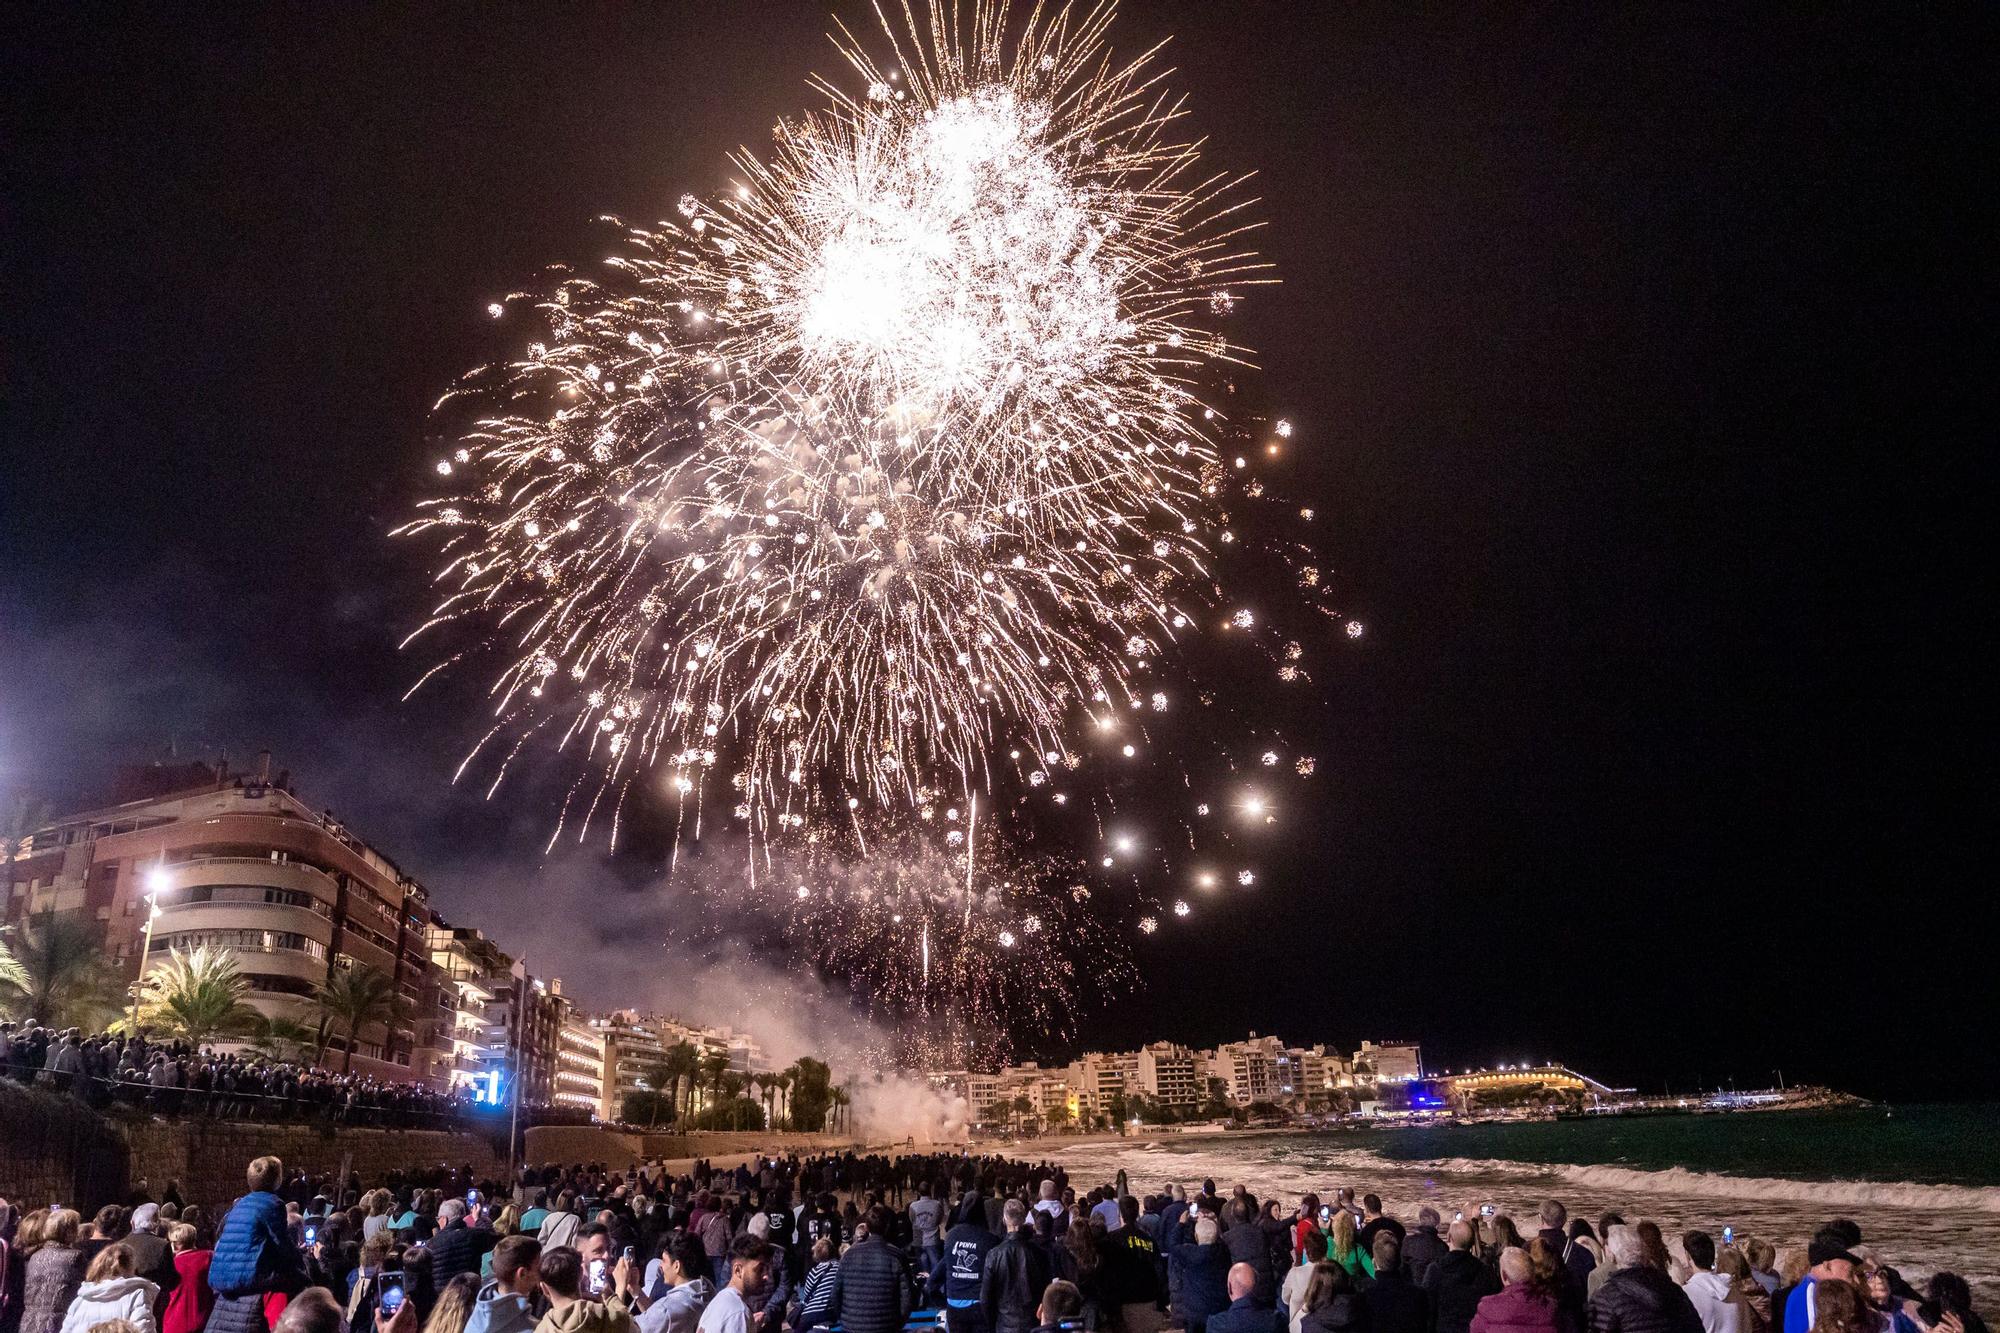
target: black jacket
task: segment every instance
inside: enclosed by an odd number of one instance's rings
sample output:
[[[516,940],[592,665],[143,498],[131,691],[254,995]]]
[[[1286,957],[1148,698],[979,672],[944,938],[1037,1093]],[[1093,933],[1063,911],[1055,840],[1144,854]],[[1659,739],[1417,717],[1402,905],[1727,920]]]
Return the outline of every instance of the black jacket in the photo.
[[[430,1258],[430,1276],[433,1287],[440,1291],[452,1278],[465,1273],[478,1274],[483,1256],[497,1246],[498,1238],[491,1229],[468,1227],[462,1220],[454,1222],[436,1233],[424,1247]]]
[[[1188,1243],[1175,1246],[1169,1255],[1172,1269],[1177,1276],[1174,1285],[1174,1312],[1190,1323],[1204,1322],[1211,1316],[1227,1309],[1230,1305],[1226,1277],[1232,1261],[1229,1253],[1220,1242],[1206,1245]],[[1262,1305],[1252,1291],[1252,1304]]]
[[[1367,1308],[1359,1295],[1344,1293],[1332,1297],[1324,1306],[1301,1317],[1300,1333],[1372,1333]]]
[[[879,1236],[872,1236],[850,1247],[839,1263],[834,1298],[826,1319],[829,1324],[843,1324],[847,1333],[899,1333],[910,1308],[910,1293],[902,1253]]]
[[[1036,1327],[1037,1307],[1052,1277],[1047,1253],[1026,1238],[1025,1231],[1017,1231],[991,1249],[985,1257],[979,1295],[979,1304],[987,1333],[1027,1333]]]
[[[1105,1304],[1112,1306],[1139,1303],[1157,1303],[1164,1294],[1161,1280],[1159,1251],[1155,1242],[1134,1226],[1123,1226],[1108,1234],[1100,1246]]]
[[[1420,1286],[1426,1286],[1430,1270],[1446,1253],[1446,1247],[1434,1227],[1419,1225],[1409,1229],[1404,1238],[1402,1249],[1402,1266],[1411,1279]]]
[[[1413,1283],[1400,1268],[1386,1273],[1378,1272],[1375,1281],[1361,1294],[1371,1333],[1429,1333],[1431,1322],[1431,1304],[1427,1293]]]
[[[1276,1310],[1257,1307],[1252,1297],[1247,1296],[1233,1301],[1227,1309],[1210,1316],[1206,1324],[1207,1333],[1285,1333],[1286,1323]]]
[[[1588,1302],[1588,1333],[1702,1333],[1703,1325],[1688,1296],[1667,1274],[1641,1264],[1613,1271]]]
[[[1446,1253],[1429,1272],[1428,1292],[1432,1307],[1434,1333],[1467,1333],[1480,1300],[1502,1288],[1499,1279],[1478,1257],[1469,1251],[1451,1250]]]
[[[1254,1303],[1268,1307],[1275,1305],[1277,1286],[1267,1236],[1255,1222],[1242,1222],[1230,1227],[1221,1234],[1220,1242],[1229,1254],[1231,1262],[1248,1264],[1257,1277],[1251,1295]]]

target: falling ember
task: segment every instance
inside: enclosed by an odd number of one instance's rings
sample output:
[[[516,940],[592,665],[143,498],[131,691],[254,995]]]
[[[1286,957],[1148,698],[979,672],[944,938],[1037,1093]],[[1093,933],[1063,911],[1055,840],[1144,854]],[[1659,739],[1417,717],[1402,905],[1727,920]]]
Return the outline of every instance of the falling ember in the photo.
[[[1173,906],[1173,912],[1178,917],[1185,917],[1189,915],[1191,911],[1190,904],[1183,900],[1177,900]]]

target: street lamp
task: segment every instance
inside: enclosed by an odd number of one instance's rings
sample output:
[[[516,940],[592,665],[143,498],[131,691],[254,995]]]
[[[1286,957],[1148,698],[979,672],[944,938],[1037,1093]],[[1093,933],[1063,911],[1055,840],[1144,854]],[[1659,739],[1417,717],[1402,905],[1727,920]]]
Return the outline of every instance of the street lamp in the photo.
[[[171,878],[165,868],[163,854],[161,861],[146,874],[147,892],[143,895],[148,907],[143,928],[141,964],[132,994],[131,1030],[135,1036],[139,1029],[139,1001],[148,964],[155,922],[160,914],[157,898],[171,885]]]

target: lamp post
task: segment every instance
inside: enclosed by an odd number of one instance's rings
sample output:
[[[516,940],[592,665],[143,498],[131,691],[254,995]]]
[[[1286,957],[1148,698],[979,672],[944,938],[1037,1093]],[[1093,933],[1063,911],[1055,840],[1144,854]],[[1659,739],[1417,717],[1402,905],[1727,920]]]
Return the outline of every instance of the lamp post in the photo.
[[[162,853],[161,862],[147,873],[147,889],[144,898],[148,906],[143,928],[141,961],[132,995],[131,1029],[135,1036],[139,1031],[139,1001],[148,964],[155,922],[160,913],[157,898],[168,886],[169,880]]]

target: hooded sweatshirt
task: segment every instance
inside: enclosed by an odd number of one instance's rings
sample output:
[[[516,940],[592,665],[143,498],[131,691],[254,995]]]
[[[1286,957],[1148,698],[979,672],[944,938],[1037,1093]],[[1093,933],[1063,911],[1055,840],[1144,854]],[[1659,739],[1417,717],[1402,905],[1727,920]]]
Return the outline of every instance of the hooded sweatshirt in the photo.
[[[537,1333],[634,1333],[635,1326],[623,1303],[617,1300],[602,1302],[580,1298],[559,1309],[553,1309],[543,1317],[536,1327]]]
[[[1712,1270],[1696,1270],[1682,1286],[1703,1324],[1705,1333],[1744,1333],[1744,1307],[1731,1301],[1731,1284],[1728,1278]]]
[[[86,1333],[98,1324],[113,1320],[126,1320],[143,1333],[158,1333],[151,1308],[159,1290],[154,1283],[136,1276],[124,1276],[93,1282],[85,1282],[66,1313],[61,1333]]]
[[[496,1280],[489,1280],[478,1289],[473,1308],[465,1326],[464,1333],[531,1333],[536,1324],[528,1298],[503,1289]]]

